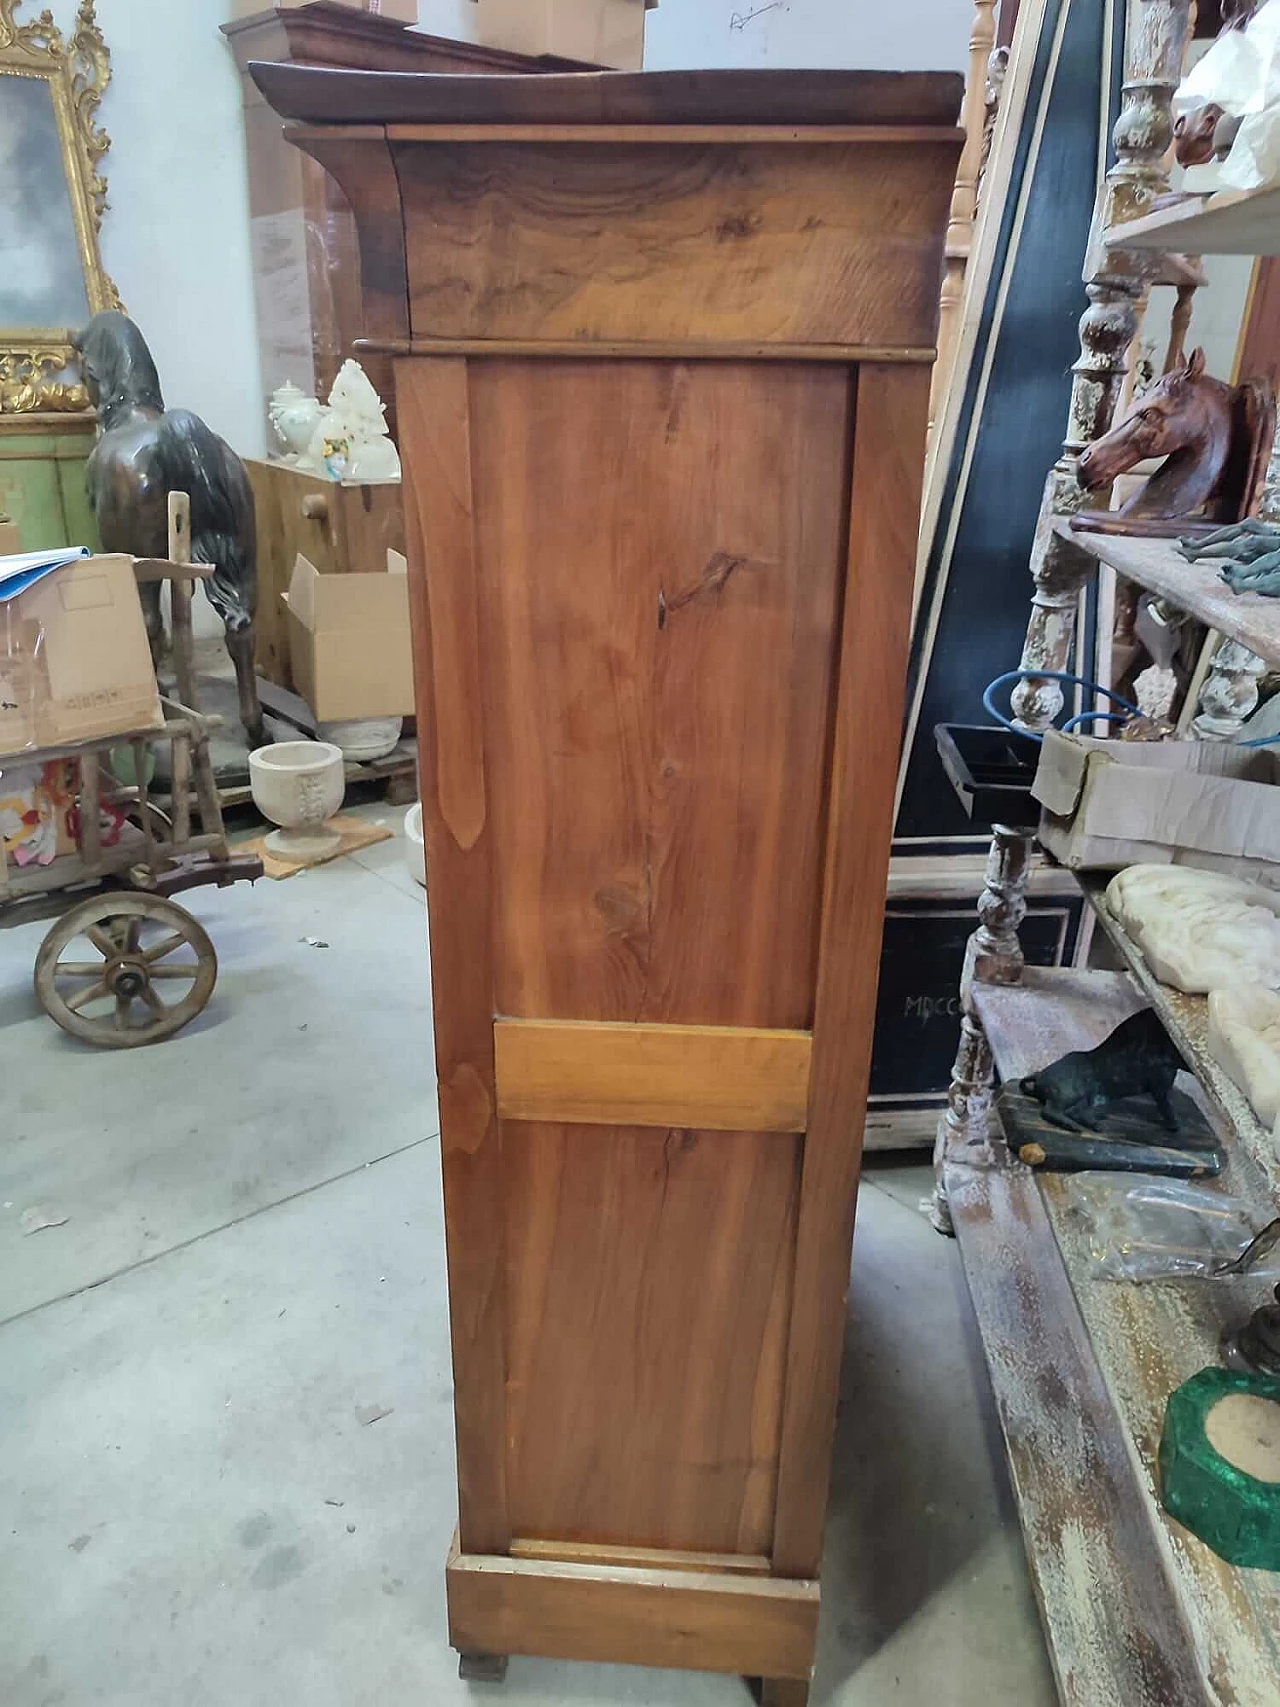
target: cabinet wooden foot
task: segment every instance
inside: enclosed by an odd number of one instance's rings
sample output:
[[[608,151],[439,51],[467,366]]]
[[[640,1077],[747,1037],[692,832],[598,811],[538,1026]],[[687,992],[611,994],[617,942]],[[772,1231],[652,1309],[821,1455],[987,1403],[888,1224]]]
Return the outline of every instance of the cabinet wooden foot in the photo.
[[[469,1683],[501,1684],[505,1681],[508,1664],[508,1656],[482,1653],[460,1653],[458,1668],[460,1680]]]
[[[747,1678],[746,1682],[753,1698],[762,1707],[808,1707],[810,1692],[810,1682],[792,1679],[771,1679]]]

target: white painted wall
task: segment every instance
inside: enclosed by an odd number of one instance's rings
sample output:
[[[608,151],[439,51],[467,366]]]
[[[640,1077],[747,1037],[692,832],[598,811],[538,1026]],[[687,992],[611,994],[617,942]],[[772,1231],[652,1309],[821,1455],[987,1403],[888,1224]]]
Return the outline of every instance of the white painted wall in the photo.
[[[101,233],[104,263],[155,355],[168,405],[193,409],[243,454],[261,455],[265,448],[250,259],[246,168],[239,77],[219,25],[230,15],[227,0],[97,0],[97,18],[112,54],[112,79],[99,116],[113,143],[105,161],[110,203]],[[66,35],[74,28],[76,0],[43,0]]]
[[[243,454],[261,455],[266,446],[254,319],[244,143],[238,75],[219,26],[230,14],[229,0],[97,0],[98,19],[112,53],[113,77],[101,114],[113,144],[105,162],[111,200],[101,237],[105,263],[155,353],[168,403],[194,409]],[[648,63],[655,67],[714,65],[856,65],[897,68],[964,67],[971,11],[968,0],[789,0],[761,9],[758,0],[664,0],[648,19]],[[476,0],[420,0],[419,28],[459,39],[476,39]],[[77,0],[46,0],[64,33],[72,29]]]
[[[741,66],[836,67],[883,69],[965,69],[972,14],[970,0],[845,0],[709,0],[662,0],[647,22],[646,67],[652,69]],[[419,0],[419,29],[466,41],[478,39],[476,0]]]
[[[970,0],[822,0],[663,0],[647,21],[645,64],[650,69],[714,66],[831,67],[919,70],[965,70],[973,11]]]

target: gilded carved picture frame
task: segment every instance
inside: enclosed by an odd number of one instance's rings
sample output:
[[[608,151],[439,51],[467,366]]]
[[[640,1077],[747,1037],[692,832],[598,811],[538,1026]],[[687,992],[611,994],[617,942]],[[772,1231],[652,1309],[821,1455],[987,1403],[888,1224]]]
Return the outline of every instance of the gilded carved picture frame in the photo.
[[[89,400],[75,370],[70,334],[94,313],[122,305],[102,262],[98,237],[108,193],[100,167],[110,141],[97,122],[97,110],[110,79],[110,55],[97,24],[93,0],[81,0],[71,39],[65,40],[47,10],[26,22],[16,19],[23,0],[0,0],[0,227],[5,233],[0,279],[0,417],[85,410]]]

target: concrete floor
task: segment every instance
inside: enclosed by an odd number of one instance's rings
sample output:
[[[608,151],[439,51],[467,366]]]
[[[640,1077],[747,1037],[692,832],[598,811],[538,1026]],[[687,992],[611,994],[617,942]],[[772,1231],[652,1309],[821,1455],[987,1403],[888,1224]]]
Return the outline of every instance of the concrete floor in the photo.
[[[0,1700],[8,1707],[255,1707],[284,1698],[316,1707],[428,1707],[460,1701],[746,1707],[737,1679],[513,1660],[505,1689],[467,1690],[446,1642],[441,1568],[454,1520],[450,1386],[424,912],[395,842],[288,881],[185,897],[215,938],[222,970],[211,1006],[182,1036],[151,1050],[108,1056],[73,1043],[34,1010],[29,978],[42,925],[0,934],[0,1413]],[[814,1703],[1048,1707],[1055,1701],[956,1250],[931,1232],[917,1208],[929,1181],[922,1165],[870,1166],[860,1204]],[[67,1222],[24,1237],[18,1216],[38,1204]]]

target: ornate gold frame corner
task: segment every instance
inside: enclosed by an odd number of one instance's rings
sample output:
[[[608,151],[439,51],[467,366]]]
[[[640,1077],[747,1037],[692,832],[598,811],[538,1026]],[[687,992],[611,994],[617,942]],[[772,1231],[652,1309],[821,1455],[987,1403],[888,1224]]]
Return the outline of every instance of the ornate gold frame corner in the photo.
[[[24,0],[0,0],[0,76],[42,77],[50,86],[90,312],[122,307],[118,293],[103,265],[98,236],[107,202],[107,185],[100,166],[111,144],[98,122],[98,107],[110,80],[111,57],[96,19],[93,0],[81,0],[73,34],[66,42],[47,9],[25,23],[15,17]],[[87,411],[90,402],[84,386],[66,375],[75,358],[70,339],[73,328],[0,328],[0,420],[47,412],[70,413]]]

